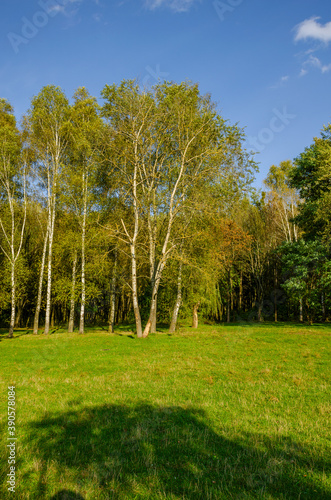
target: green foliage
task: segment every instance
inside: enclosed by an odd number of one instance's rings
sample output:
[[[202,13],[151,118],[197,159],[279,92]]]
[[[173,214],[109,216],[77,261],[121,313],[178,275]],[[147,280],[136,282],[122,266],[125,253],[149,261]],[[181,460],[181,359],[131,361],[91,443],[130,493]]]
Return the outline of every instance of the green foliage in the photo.
[[[330,226],[330,212],[328,209],[330,197],[331,181],[331,125],[324,127],[320,138],[315,138],[314,143],[296,158],[294,167],[291,173],[291,185],[299,190],[300,197],[304,200],[300,206],[300,212],[297,218],[298,222],[304,230],[307,237],[311,239],[323,235],[327,235],[327,230]]]
[[[330,250],[318,240],[314,241],[305,241],[301,239],[297,242],[290,244],[285,244],[278,249],[280,253],[286,276],[288,276],[283,285],[288,294],[297,300],[302,299],[306,307],[308,319],[311,321],[316,318],[321,318],[322,294],[324,294],[324,302],[330,295],[331,274],[330,261]]]

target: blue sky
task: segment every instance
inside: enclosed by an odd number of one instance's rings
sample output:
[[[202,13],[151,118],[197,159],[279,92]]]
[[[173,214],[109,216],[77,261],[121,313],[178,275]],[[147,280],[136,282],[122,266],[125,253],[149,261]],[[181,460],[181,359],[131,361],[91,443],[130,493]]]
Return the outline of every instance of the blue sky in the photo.
[[[105,84],[137,77],[147,85],[155,83],[158,78],[176,81],[190,80],[199,83],[202,93],[210,93],[222,115],[233,123],[237,123],[246,130],[248,148],[260,153],[255,157],[260,164],[256,185],[260,186],[271,165],[298,155],[318,136],[323,125],[331,122],[331,11],[330,0],[163,0],[28,0],[2,0],[0,8],[0,48],[1,52],[0,75],[0,96],[8,99],[14,107],[18,119],[28,109],[31,97],[37,94],[44,85],[51,84],[60,85],[70,98],[77,87],[84,86],[97,98]]]

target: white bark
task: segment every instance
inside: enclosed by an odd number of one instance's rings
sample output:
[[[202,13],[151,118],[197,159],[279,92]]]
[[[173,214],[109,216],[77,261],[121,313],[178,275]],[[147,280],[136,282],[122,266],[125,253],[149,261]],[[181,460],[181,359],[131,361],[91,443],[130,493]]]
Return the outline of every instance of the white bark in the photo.
[[[174,308],[171,322],[169,330],[169,333],[174,333],[176,329],[179,310],[181,305],[182,297],[182,263],[183,265],[182,258],[179,263],[178,277],[177,280],[177,293],[176,302]]]
[[[44,242],[42,257],[40,273],[39,280],[38,292],[36,309],[35,313],[34,322],[33,334],[38,334],[39,322],[39,318],[41,306],[42,294],[43,280],[44,272],[46,257],[48,238],[48,231],[46,231]]]
[[[53,187],[53,192],[48,205],[49,214],[48,215],[48,231],[49,235],[48,240],[48,253],[47,276],[47,283],[46,302],[45,325],[44,333],[45,335],[49,334],[50,324],[51,302],[51,295],[52,273],[52,259],[53,243],[55,222],[56,200],[56,183]]]
[[[136,249],[136,243],[138,235],[139,227],[139,212],[137,196],[137,176],[138,172],[137,151],[137,142],[135,148],[135,162],[133,180],[133,196],[134,218],[134,231],[132,241],[130,246],[132,267],[132,281],[133,303],[136,325],[137,335],[138,339],[142,337],[142,329],[140,312],[138,300],[137,279],[137,272]]]
[[[109,327],[109,333],[114,333],[115,312],[116,298],[116,284],[117,262],[117,248],[115,248],[115,254],[113,270],[112,274],[111,291],[110,304]]]
[[[74,329],[74,324],[75,302],[75,287],[76,283],[77,261],[78,259],[77,250],[75,250],[74,258],[73,262],[72,275],[71,297],[70,304],[69,322],[68,324],[68,333],[72,333]]]
[[[10,180],[9,163],[4,158],[3,171],[0,176],[0,180],[5,189],[7,194],[9,207],[11,218],[11,225],[10,236],[9,238],[4,226],[3,221],[0,216],[0,225],[5,239],[4,243],[8,245],[8,250],[5,250],[4,246],[0,245],[0,247],[9,261],[11,269],[11,311],[9,331],[9,337],[12,338],[13,336],[15,321],[16,299],[16,264],[22,248],[26,220],[27,210],[26,187],[26,173],[25,171],[26,165],[23,169],[23,218],[17,250],[15,243],[15,232],[16,228],[15,215],[15,208],[14,191],[15,187],[12,186]]]
[[[191,144],[196,138],[194,135],[187,143],[182,155],[180,169],[175,183],[171,193],[169,205],[169,211],[167,229],[162,248],[160,259],[156,268],[154,276],[155,276],[154,286],[152,291],[152,295],[149,319],[144,330],[143,335],[144,338],[148,336],[151,328],[153,318],[156,317],[156,312],[157,296],[163,270],[169,257],[173,247],[168,248],[174,220],[177,212],[177,207],[175,203],[175,197],[184,174],[186,163],[186,157],[188,149]],[[183,193],[182,193],[181,199],[185,198]]]
[[[81,299],[80,320],[79,329],[79,333],[82,334],[84,333],[85,308],[86,296],[85,271],[85,249],[86,227],[87,203],[87,174],[84,169],[82,178],[83,184],[83,207],[82,230],[81,253],[82,262],[81,265],[82,266],[81,277],[81,284],[82,290]]]

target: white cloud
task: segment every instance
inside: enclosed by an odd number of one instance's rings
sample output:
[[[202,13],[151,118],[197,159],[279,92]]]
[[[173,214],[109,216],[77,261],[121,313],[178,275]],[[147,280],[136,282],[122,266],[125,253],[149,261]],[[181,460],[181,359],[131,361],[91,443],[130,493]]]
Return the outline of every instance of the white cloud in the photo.
[[[327,64],[327,65],[323,64],[322,62],[318,57],[310,55],[308,59],[303,63],[303,66],[299,75],[299,76],[303,76],[308,73],[308,69],[307,68],[311,67],[319,69],[322,73],[326,73],[330,71],[331,69],[331,64]]]
[[[298,25],[295,29],[296,30],[295,41],[310,39],[312,39],[327,43],[331,41],[331,21],[323,25],[318,22],[319,17],[314,17],[304,21]]]
[[[184,12],[188,11],[196,0],[145,0],[145,4],[148,9],[153,10],[154,10],[160,7],[165,7],[170,9],[175,12]]]
[[[329,65],[323,65],[321,68],[322,73],[325,73],[331,70],[331,64],[327,64]]]
[[[272,89],[277,89],[285,85],[285,84],[289,79],[290,78],[289,75],[285,75],[287,76],[282,76],[278,81],[278,82],[270,87]]]
[[[67,15],[72,15],[76,13],[76,10],[73,10],[72,7],[74,4],[81,3],[82,0],[54,0],[53,4],[49,5],[48,10],[49,13],[54,13],[53,15],[60,13]]]

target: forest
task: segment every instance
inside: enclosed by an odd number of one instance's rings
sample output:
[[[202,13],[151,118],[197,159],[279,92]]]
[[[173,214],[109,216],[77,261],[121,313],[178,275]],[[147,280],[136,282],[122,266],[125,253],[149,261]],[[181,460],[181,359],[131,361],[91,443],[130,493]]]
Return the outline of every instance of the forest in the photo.
[[[57,325],[82,334],[87,325],[103,325],[112,334],[117,324],[133,324],[137,338],[146,337],[161,325],[174,332],[180,321],[190,318],[195,329],[199,320],[207,323],[280,321],[325,322],[330,318],[331,296],[330,226],[331,218],[331,125],[324,126],[320,134],[295,158],[270,167],[263,189],[253,187],[258,158],[245,149],[245,131],[221,116],[209,95],[201,95],[198,84],[163,82],[143,90],[135,80],[127,80],[118,85],[106,85],[102,91],[100,102],[83,87],[79,88],[70,100],[61,88],[47,85],[31,101],[30,107],[18,124],[9,101],[0,99],[0,326],[8,329],[11,338],[16,327],[47,334]]]

